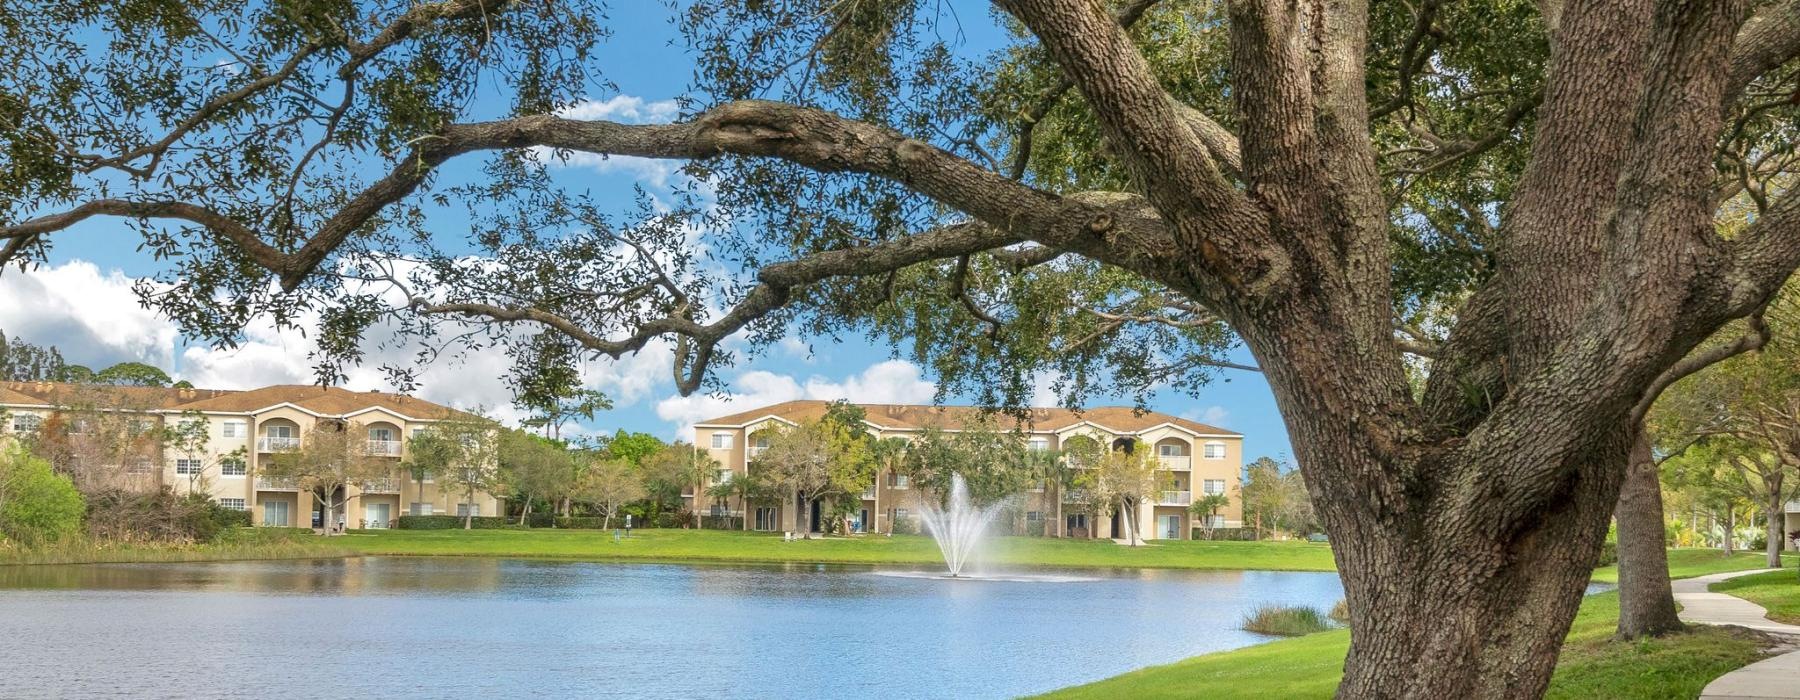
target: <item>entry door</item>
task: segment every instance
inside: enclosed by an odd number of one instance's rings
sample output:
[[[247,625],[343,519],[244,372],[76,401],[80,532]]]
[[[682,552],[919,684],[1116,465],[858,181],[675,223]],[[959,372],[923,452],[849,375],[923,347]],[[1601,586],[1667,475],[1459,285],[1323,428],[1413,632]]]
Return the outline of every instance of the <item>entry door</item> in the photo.
[[[1180,539],[1180,516],[1176,515],[1163,515],[1158,517],[1161,522],[1161,528],[1164,539]]]
[[[391,504],[382,503],[380,504],[369,504],[365,506],[365,518],[367,522],[367,527],[377,529],[386,528],[390,517],[390,511]]]
[[[283,501],[270,501],[263,503],[263,524],[267,526],[284,527],[290,526],[289,502]]]

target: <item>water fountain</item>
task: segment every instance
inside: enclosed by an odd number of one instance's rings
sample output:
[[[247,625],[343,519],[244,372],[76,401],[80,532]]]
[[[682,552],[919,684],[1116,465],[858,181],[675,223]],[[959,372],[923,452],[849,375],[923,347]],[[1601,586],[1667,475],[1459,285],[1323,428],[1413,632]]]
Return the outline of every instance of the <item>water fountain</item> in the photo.
[[[950,577],[962,577],[964,568],[978,549],[987,527],[1004,506],[1004,501],[983,507],[976,507],[971,500],[963,478],[958,474],[952,476],[951,488],[944,508],[940,510],[929,505],[922,507],[921,518],[941,551]]]

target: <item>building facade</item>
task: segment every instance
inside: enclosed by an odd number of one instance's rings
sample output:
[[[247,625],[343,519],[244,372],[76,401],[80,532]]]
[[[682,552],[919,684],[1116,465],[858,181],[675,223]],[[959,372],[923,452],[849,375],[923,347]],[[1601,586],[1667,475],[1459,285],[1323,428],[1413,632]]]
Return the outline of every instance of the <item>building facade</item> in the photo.
[[[1153,449],[1158,461],[1157,481],[1162,490],[1145,496],[1136,511],[1135,531],[1144,539],[1188,539],[1199,524],[1188,508],[1195,498],[1210,493],[1224,493],[1230,501],[1213,516],[1213,527],[1241,527],[1242,434],[1169,415],[1120,407],[1101,407],[1078,412],[1061,409],[1031,409],[1028,419],[1016,424],[1017,434],[1032,450],[1060,450],[1066,442],[1080,435],[1120,450]],[[718,483],[748,472],[771,436],[783,429],[821,418],[830,404],[824,401],[792,401],[703,421],[694,427],[694,444],[723,465],[711,483]],[[1101,515],[1085,501],[1085,494],[1045,484],[1019,496],[1027,533],[1040,531],[1049,536],[1116,538],[1127,536],[1123,512]],[[980,421],[984,413],[973,407],[861,404],[867,429],[877,438],[915,439],[928,429],[953,432]],[[904,474],[890,471],[879,474],[874,485],[862,494],[862,506],[851,527],[860,532],[886,533],[916,525],[920,506],[927,497]],[[722,500],[688,493],[688,505],[700,513],[743,515],[756,530],[794,531],[806,522],[801,509],[819,507],[790,497],[774,504],[744,504],[731,499]]]
[[[320,500],[294,479],[261,474],[274,455],[299,450],[316,424],[329,421],[364,434],[363,454],[392,463],[390,475],[345,487],[331,499],[345,503],[335,514],[333,526],[352,528],[387,528],[402,514],[500,515],[500,502],[490,494],[478,492],[472,498],[455,488],[442,487],[433,479],[415,482],[401,468],[412,438],[437,422],[474,417],[415,397],[379,392],[356,392],[336,387],[282,385],[242,391],[181,388],[122,387],[43,382],[0,383],[0,436],[16,439],[54,432],[54,445],[44,449],[52,463],[85,487],[156,488],[164,485],[179,493],[204,492],[226,507],[251,510],[254,525],[325,528]],[[160,437],[176,427],[203,438],[176,443]]]

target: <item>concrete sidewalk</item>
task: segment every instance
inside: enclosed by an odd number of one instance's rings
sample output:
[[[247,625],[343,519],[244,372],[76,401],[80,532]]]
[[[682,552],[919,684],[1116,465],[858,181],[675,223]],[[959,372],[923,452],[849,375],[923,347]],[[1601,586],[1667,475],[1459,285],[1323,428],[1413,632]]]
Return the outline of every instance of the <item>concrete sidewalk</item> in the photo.
[[[1706,590],[1711,584],[1735,577],[1776,571],[1780,569],[1757,570],[1722,573],[1674,581],[1672,585],[1675,601],[1682,606],[1681,619],[1688,623],[1739,626],[1770,633],[1791,635],[1800,643],[1800,627],[1767,620],[1765,609],[1740,598]],[[1800,699],[1800,651],[1792,651],[1736,670],[1716,679],[1703,690],[1700,700],[1757,700]]]

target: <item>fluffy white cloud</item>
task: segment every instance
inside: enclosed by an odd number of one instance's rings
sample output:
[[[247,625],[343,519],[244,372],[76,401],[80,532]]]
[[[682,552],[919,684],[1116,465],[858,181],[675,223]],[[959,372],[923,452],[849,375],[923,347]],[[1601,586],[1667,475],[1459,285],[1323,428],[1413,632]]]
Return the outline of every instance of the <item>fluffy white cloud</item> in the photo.
[[[1230,412],[1222,406],[1214,405],[1203,408],[1196,408],[1181,412],[1180,417],[1214,426],[1225,427]]]
[[[585,100],[557,112],[562,117],[581,120],[605,120],[636,124],[672,122],[679,114],[680,108],[676,100],[661,100],[649,101],[639,96],[620,95],[604,100]]]
[[[135,280],[116,270],[102,273],[93,263],[78,260],[24,271],[10,269],[0,273],[0,330],[31,343],[57,346],[68,361],[99,369],[122,361],[139,361],[166,368],[171,364],[178,334],[172,326],[154,313],[140,307],[132,288]]]
[[[692,426],[703,420],[780,402],[801,399],[831,400],[846,399],[861,403],[921,404],[931,401],[936,391],[935,384],[923,378],[921,368],[905,360],[885,360],[838,382],[816,375],[802,382],[792,376],[759,370],[745,372],[736,378],[728,391],[718,394],[667,397],[656,404],[656,412],[659,418],[677,425],[669,437],[684,439],[691,437]]]

